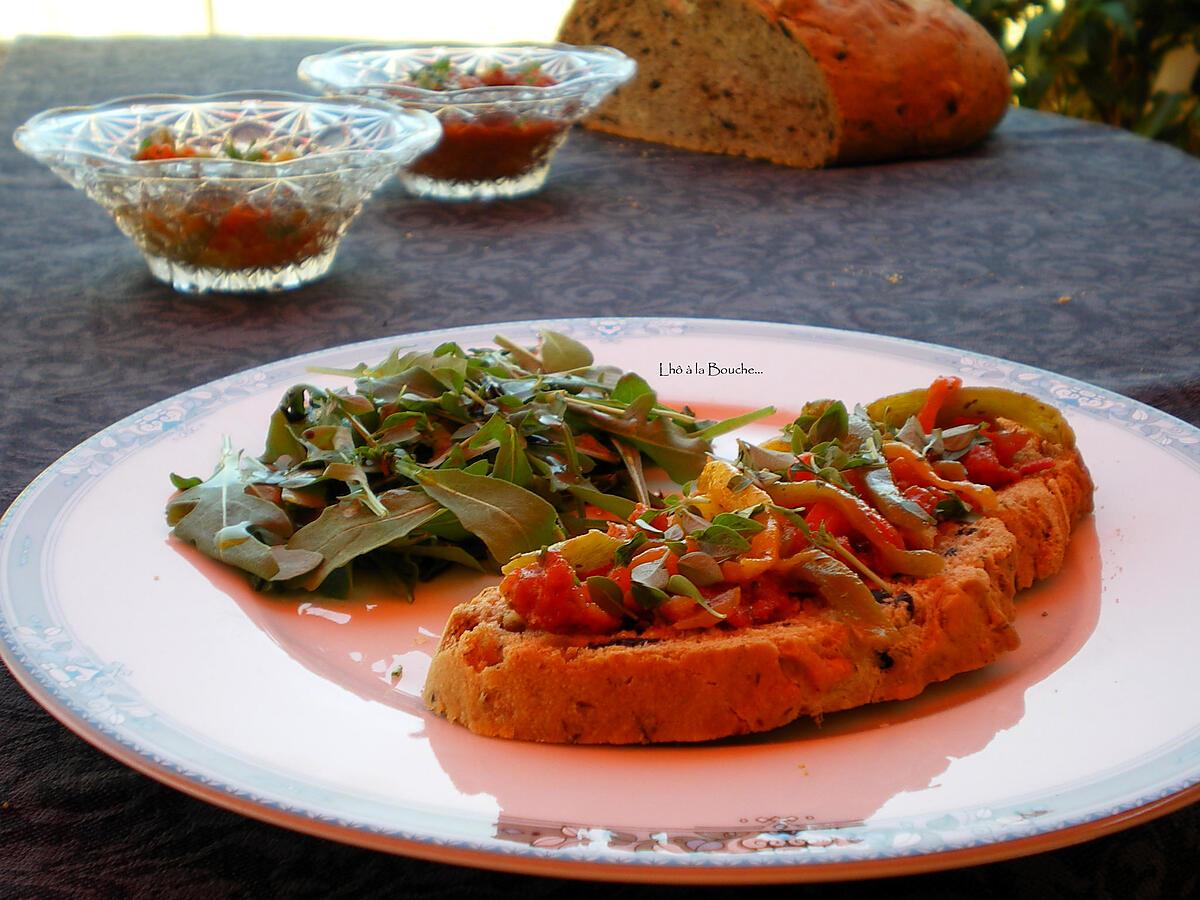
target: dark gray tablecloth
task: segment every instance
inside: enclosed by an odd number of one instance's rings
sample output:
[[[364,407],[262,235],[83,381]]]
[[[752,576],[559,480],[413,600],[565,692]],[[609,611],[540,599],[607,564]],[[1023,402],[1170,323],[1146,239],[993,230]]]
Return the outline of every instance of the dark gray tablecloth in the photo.
[[[273,296],[181,296],[151,279],[139,255],[99,208],[0,140],[0,386],[0,509],[57,456],[114,420],[193,385],[283,356],[381,335],[479,322],[573,315],[689,315],[783,321],[883,333],[967,348],[1049,368],[1145,401],[1195,424],[1200,418],[1200,161],[1110,128],[1016,110],[986,144],[958,158],[809,173],[576,132],[560,155],[544,193],[524,200],[484,206],[415,202],[388,185],[351,229],[331,277],[297,292]],[[681,894],[683,890],[590,885],[461,869],[345,847],[254,822],[176,793],[108,759],[59,726],[0,669],[0,895],[7,896],[475,896],[640,896]],[[202,93],[246,87],[296,90],[295,63],[326,45],[308,42],[24,40],[17,43],[0,74],[0,136],[42,108],[149,91]],[[1200,816],[1193,806],[1115,835],[1040,856],[950,872],[810,891],[835,896],[1001,897],[1018,890],[1049,895],[1182,896],[1196,887]]]

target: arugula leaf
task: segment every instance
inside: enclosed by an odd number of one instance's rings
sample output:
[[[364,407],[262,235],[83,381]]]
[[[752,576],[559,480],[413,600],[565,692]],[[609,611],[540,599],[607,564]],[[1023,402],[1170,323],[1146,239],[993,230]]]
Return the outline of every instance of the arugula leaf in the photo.
[[[471,450],[486,451],[498,446],[505,432],[506,428],[510,427],[505,417],[497,413],[491,416],[483,426],[479,428],[467,442],[466,447]]]
[[[540,342],[541,370],[548,373],[571,371],[591,366],[594,360],[592,353],[585,345],[565,335],[549,330],[539,332]]]
[[[677,595],[686,596],[694,601],[699,606],[717,619],[722,620],[726,619],[726,614],[717,611],[690,580],[682,575],[675,575],[668,581],[668,590],[672,593]]]
[[[351,566],[374,559],[404,584],[449,562],[475,565],[490,552],[502,561],[515,549],[548,543],[565,533],[578,534],[593,526],[583,506],[588,503],[628,520],[638,499],[649,508],[667,502],[649,492],[642,469],[649,460],[677,481],[690,481],[704,467],[711,437],[758,417],[764,410],[716,423],[698,422],[692,411],[666,408],[643,377],[597,364],[582,343],[556,332],[543,331],[534,350],[497,337],[495,347],[465,349],[449,341],[430,351],[396,346],[377,364],[313,370],[354,380],[350,387],[330,389],[301,382],[287,390],[271,416],[260,462],[241,460],[242,473],[227,510],[209,500],[195,481],[176,478],[173,521],[195,506],[200,508],[180,534],[261,578],[313,583],[319,576],[302,579],[291,573],[321,571],[323,592],[347,589]],[[439,510],[403,537],[357,554],[346,551],[347,561],[335,569],[324,557],[283,556],[293,529],[320,525],[323,545],[367,548],[371,541],[337,533],[335,510],[354,509],[355,517],[341,524],[367,529],[369,512],[382,533],[398,529],[381,497],[395,491],[421,492],[439,504]],[[687,550],[676,540],[667,542],[680,552]],[[425,547],[443,548],[422,556]]]
[[[646,381],[635,373],[629,372],[622,375],[617,382],[610,395],[611,400],[626,404],[630,404],[642,397],[648,395],[654,398],[653,402],[657,404],[657,397]]]
[[[696,436],[703,440],[710,440],[728,433],[760,419],[774,414],[776,411],[774,406],[768,406],[712,423],[696,432]]]
[[[666,566],[667,553],[664,553],[657,558],[633,567],[630,571],[631,582],[660,590],[664,590],[667,586],[670,576]]]
[[[428,495],[453,512],[465,529],[482,540],[495,560],[502,563],[521,553],[549,545],[562,537],[554,507],[536,494],[510,482],[453,470],[441,469],[424,473],[417,479]]]
[[[621,416],[591,408],[581,410],[581,414],[594,425],[609,433],[623,438],[665,470],[669,478],[677,482],[695,479],[703,469],[710,446],[709,442],[685,431],[681,426],[665,416],[650,417],[645,400],[652,399],[652,395],[645,395],[629,406]]]
[[[418,543],[416,544],[406,544],[401,548],[406,555],[436,559],[462,566],[475,571],[483,572],[484,568],[477,559],[461,547],[452,544],[430,543]]]
[[[292,522],[282,509],[246,490],[259,463],[246,463],[250,472],[243,472],[241,452],[233,450],[227,437],[223,444],[221,460],[215,472],[208,480],[188,488],[167,503],[166,516],[175,536],[215,559],[243,569],[266,581],[277,578],[282,570],[290,578],[319,564],[321,558],[312,556],[292,556],[274,550],[293,534]]]
[[[274,463],[282,457],[286,457],[294,464],[307,459],[307,451],[304,443],[296,437],[282,408],[277,408],[270,418],[264,453],[261,458],[263,462]]]
[[[367,477],[361,466],[345,463],[329,463],[321,477],[340,481],[351,487],[350,496],[360,501],[377,516],[385,516],[387,511],[370,487]]]
[[[669,599],[669,595],[663,590],[634,580],[631,584],[631,595],[643,610],[651,611],[664,603]]]
[[[614,444],[625,465],[638,502],[648,507],[652,504],[642,465],[641,457],[637,451],[624,442],[617,440]]]
[[[169,474],[169,478],[173,486],[178,490],[183,491],[203,483],[203,479],[196,477],[184,477],[173,472]]]
[[[542,360],[534,353],[529,351],[501,335],[497,335],[492,339],[498,346],[509,352],[517,363],[524,369],[531,372],[542,372]]]
[[[364,555],[406,536],[441,511],[440,505],[420,492],[409,490],[392,490],[379,495],[378,501],[384,513],[380,515],[355,499],[346,498],[326,508],[318,518],[294,533],[287,544],[289,549],[310,551],[320,554],[322,564],[306,576],[303,586],[310,591],[318,588],[331,572]]]
[[[808,441],[809,445],[838,441],[846,436],[848,432],[848,415],[845,405],[840,401],[825,401],[827,404],[809,430],[808,435]]]
[[[525,452],[524,443],[513,426],[505,424],[491,472],[493,476],[526,488],[531,484],[533,477],[531,466]]]

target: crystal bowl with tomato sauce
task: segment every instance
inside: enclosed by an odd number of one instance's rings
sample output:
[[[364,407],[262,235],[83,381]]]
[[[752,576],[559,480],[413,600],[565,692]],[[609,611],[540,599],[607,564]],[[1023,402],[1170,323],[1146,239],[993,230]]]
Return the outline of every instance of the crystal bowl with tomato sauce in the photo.
[[[277,291],[297,287],[323,275],[331,266],[343,234],[376,187],[437,142],[442,131],[434,115],[364,98],[323,98],[276,92],[240,92],[200,97],[155,95],[122,98],[93,106],[56,108],[36,115],[14,133],[15,144],[104,207],[143,254],[153,275],[183,292]]]
[[[436,115],[443,126],[443,139],[436,148],[399,174],[408,190],[417,196],[453,200],[482,200],[526,195],[539,190],[545,182],[554,154],[566,138],[569,129],[635,73],[636,63],[614,48],[576,46],[559,43],[507,45],[421,44],[390,46],[357,45],[306,58],[299,64],[299,78],[328,93],[367,96]]]

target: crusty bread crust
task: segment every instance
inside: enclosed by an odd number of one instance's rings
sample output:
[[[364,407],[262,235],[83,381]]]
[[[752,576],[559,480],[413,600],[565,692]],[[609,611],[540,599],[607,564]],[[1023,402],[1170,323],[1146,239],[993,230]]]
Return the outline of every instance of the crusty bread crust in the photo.
[[[842,125],[837,161],[842,164],[945,154],[979,142],[1003,117],[1011,98],[1010,72],[1002,50],[978,22],[946,0],[774,0],[765,6],[776,10],[777,21],[817,59],[834,94]]]
[[[585,124],[597,130],[697,150],[747,156],[802,167],[938,155],[966,147],[982,139],[1003,116],[1011,98],[1010,74],[1002,50],[976,21],[946,0],[576,0],[560,27],[559,39],[572,43],[602,43],[617,47],[638,60],[639,76],[616,92]]]
[[[1013,623],[1015,591],[1061,568],[1071,528],[1091,507],[1091,481],[1076,451],[1042,448],[1056,458],[1053,467],[1000,492],[1001,512],[966,525],[943,524],[934,548],[946,558],[945,570],[934,578],[901,580],[896,595],[884,605],[895,628],[871,631],[816,606],[803,616],[774,624],[731,631],[719,628],[680,633],[666,627],[611,635],[564,635],[520,630],[498,589],[493,587],[452,611],[427,678],[423,699],[432,710],[483,735],[547,742],[628,744],[667,741],[698,741],[773,729],[802,716],[816,716],[873,702],[910,698],[932,683],[984,666],[1019,643]]]

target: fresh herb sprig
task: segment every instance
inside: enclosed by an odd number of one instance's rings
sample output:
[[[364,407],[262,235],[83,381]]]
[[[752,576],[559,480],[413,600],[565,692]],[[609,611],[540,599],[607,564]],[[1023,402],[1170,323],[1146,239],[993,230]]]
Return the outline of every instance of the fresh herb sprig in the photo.
[[[626,518],[638,503],[658,503],[643,474],[643,465],[658,465],[676,483],[694,479],[704,466],[713,438],[773,412],[770,407],[719,422],[701,420],[689,411],[666,407],[640,376],[595,364],[589,349],[566,335],[544,330],[535,349],[497,336],[494,347],[469,350],[448,342],[430,351],[396,349],[377,365],[312,371],[354,378],[353,390],[298,384],[288,389],[270,419],[264,453],[257,461],[226,454],[216,476],[206,481],[174,480],[183,490],[168,503],[167,515],[177,534],[211,556],[249,570],[262,585],[340,593],[349,587],[354,566],[368,559],[397,575],[408,595],[417,581],[451,564],[490,567],[588,529],[592,507]],[[235,553],[220,538],[235,524],[241,550]]]
[[[416,69],[409,74],[409,80],[417,86],[429,90],[443,90],[447,88],[450,78],[454,74],[450,57],[442,57],[437,60]]]

